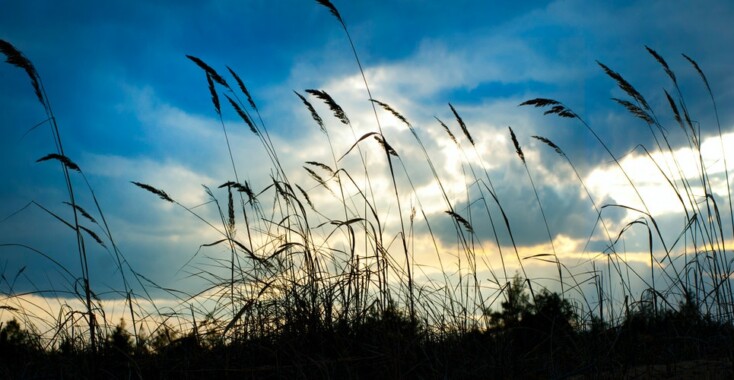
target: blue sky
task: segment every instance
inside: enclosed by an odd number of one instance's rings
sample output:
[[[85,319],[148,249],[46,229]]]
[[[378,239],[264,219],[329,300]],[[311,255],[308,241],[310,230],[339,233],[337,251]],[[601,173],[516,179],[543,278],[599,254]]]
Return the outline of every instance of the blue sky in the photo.
[[[659,64],[645,50],[646,44],[662,55],[677,74],[694,120],[700,123],[703,136],[715,136],[716,126],[709,98],[697,74],[679,53],[694,57],[706,73],[716,97],[722,129],[732,132],[734,75],[731,71],[734,5],[726,1],[549,1],[513,2],[396,0],[388,2],[336,1],[362,60],[374,97],[393,106],[414,124],[449,186],[456,208],[468,212],[461,161],[434,116],[448,123],[458,137],[462,135],[447,103],[454,104],[475,137],[482,163],[492,177],[524,253],[547,250],[547,236],[530,184],[509,140],[508,125],[514,129],[525,152],[555,238],[567,243],[569,258],[578,253],[592,254],[603,245],[596,239],[584,250],[596,218],[570,167],[531,135],[547,136],[564,149],[594,192],[598,203],[635,203],[605,152],[577,121],[543,116],[541,111],[516,105],[537,96],[560,100],[589,122],[619,158],[640,144],[654,150],[654,142],[644,122],[631,116],[609,98],[625,96],[595,63],[597,59],[620,73],[646,97],[670,131],[674,148],[685,148],[662,91],[674,89]],[[343,108],[360,132],[374,131],[374,118],[348,42],[335,17],[314,1],[250,1],[124,1],[95,2],[17,1],[6,4],[0,18],[0,38],[12,43],[32,61],[40,74],[57,119],[67,155],[81,166],[93,186],[118,244],[133,268],[164,286],[193,291],[202,283],[187,277],[186,261],[195,255],[199,245],[215,240],[217,235],[186,212],[134,187],[129,181],[145,182],[160,188],[191,208],[207,200],[201,184],[214,188],[233,178],[219,122],[211,102],[204,73],[185,56],[196,55],[223,74],[228,65],[240,74],[257,103],[290,179],[310,190],[317,187],[301,168],[305,160],[330,160],[322,134],[292,90],[326,89]],[[25,134],[45,117],[23,72],[7,64],[0,66],[0,152],[3,164],[0,173],[0,219],[0,242],[35,246],[78,274],[73,235],[45,212],[34,206],[13,214],[33,200],[68,218],[62,177],[57,165],[34,162],[54,149],[47,123]],[[441,243],[451,248],[454,228],[433,197],[430,173],[408,130],[381,111],[386,138],[399,152],[417,186],[424,189],[424,204]],[[269,184],[270,164],[261,146],[229,108],[222,107],[240,175],[259,190]],[[30,291],[58,287],[54,265],[25,249],[0,249],[0,270],[8,279],[25,267],[14,291]],[[660,190],[659,179],[633,152],[626,163],[672,237],[680,231],[682,214]],[[120,289],[111,256],[96,248],[91,260],[93,284],[100,289]],[[317,99],[311,98],[333,134],[338,152],[345,152],[355,140]],[[618,230],[634,216],[616,210],[606,216]],[[475,229],[489,256],[493,243],[485,223]],[[204,205],[196,211],[216,221],[216,212]],[[722,163],[712,143],[711,168]],[[384,163],[374,162],[374,172],[386,175]],[[81,197],[87,208],[94,208],[89,197]],[[465,150],[479,168],[473,150]],[[374,173],[376,183],[388,178]]]

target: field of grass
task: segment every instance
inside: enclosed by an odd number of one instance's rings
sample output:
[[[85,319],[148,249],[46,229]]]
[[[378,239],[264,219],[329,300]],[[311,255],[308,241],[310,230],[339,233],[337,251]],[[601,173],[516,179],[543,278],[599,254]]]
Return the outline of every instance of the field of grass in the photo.
[[[599,66],[626,96],[612,101],[628,111],[650,130],[655,146],[638,146],[666,180],[686,215],[677,231],[664,231],[620,160],[584,117],[556,99],[536,98],[523,102],[517,112],[542,112],[550,118],[568,118],[589,134],[620,170],[642,206],[597,203],[583,181],[584,176],[561,147],[543,136],[531,136],[571,167],[596,214],[595,230],[607,237],[608,245],[591,271],[574,270],[562,261],[523,147],[513,128],[506,131],[536,197],[551,251],[525,255],[514,242],[512,215],[507,213],[470,130],[453,104],[448,106],[455,120],[435,120],[461,153],[466,202],[482,207],[459,207],[447,190],[436,159],[410,120],[386,100],[374,98],[344,18],[329,0],[318,0],[343,30],[361,77],[374,123],[370,132],[358,134],[338,100],[319,88],[296,91],[294,97],[320,130],[329,153],[302,165],[311,182],[297,184],[283,165],[257,104],[234,69],[216,70],[199,57],[187,56],[206,78],[213,108],[219,120],[231,161],[231,176],[204,189],[219,218],[210,220],[198,209],[173,198],[157,184],[131,181],[130,191],[144,191],[179,209],[219,235],[217,241],[203,242],[201,249],[225,247],[229,258],[211,258],[211,266],[191,268],[191,273],[209,285],[192,294],[160,286],[128,263],[83,168],[65,154],[61,135],[39,73],[28,58],[8,41],[0,40],[0,51],[8,63],[26,72],[44,112],[55,143],[53,152],[37,160],[60,164],[72,220],[36,203],[76,237],[79,267],[58,267],[69,282],[54,290],[65,294],[58,314],[40,311],[21,300],[28,295],[12,291],[19,273],[3,273],[0,282],[0,377],[7,378],[487,378],[608,378],[681,375],[690,363],[709,362],[707,376],[723,379],[734,375],[734,301],[733,276],[734,212],[725,157],[727,197],[716,196],[702,150],[702,127],[693,121],[674,72],[655,50],[646,48],[670,80],[666,110],[654,110],[643,95],[621,75],[602,62]],[[455,246],[448,255],[436,236],[401,152],[403,148],[420,151],[455,232]],[[225,112],[233,112],[260,143],[271,165],[269,186],[253,189],[232,154]],[[121,322],[109,319],[106,305],[90,284],[87,254],[90,245],[99,245],[115,258],[124,288],[116,290],[126,315]],[[626,233],[634,229],[648,234],[649,263],[644,274],[628,261],[622,247]],[[392,145],[383,130],[385,118],[393,118],[411,133],[414,146]],[[604,220],[610,210],[621,210],[637,215],[619,230],[612,230]],[[491,260],[480,249],[476,228],[491,230],[497,252]],[[345,148],[334,144],[329,118],[353,134],[353,143]],[[527,262],[539,261],[553,267],[554,278],[540,281],[525,269]],[[717,106],[708,79],[694,59],[684,56],[711,97],[711,111],[718,121]],[[20,242],[0,242],[0,247],[20,247],[55,262],[56,252],[43,252]],[[695,153],[696,162],[680,162],[672,136]],[[178,306],[161,308],[153,294],[168,293]],[[417,256],[433,255],[438,267],[429,273]],[[692,164],[698,171],[695,181],[682,170]],[[416,245],[419,232],[430,237],[428,245]],[[724,151],[721,124],[716,127]],[[92,203],[80,204],[80,194]],[[375,165],[374,151],[383,164]]]

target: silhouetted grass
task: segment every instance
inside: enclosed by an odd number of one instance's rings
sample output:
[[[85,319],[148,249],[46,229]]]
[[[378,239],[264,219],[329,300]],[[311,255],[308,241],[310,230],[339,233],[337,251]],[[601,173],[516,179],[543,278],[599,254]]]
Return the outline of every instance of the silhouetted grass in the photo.
[[[734,358],[732,263],[727,245],[734,233],[724,230],[726,214],[734,221],[729,187],[727,205],[718,204],[701,150],[701,131],[691,118],[674,72],[656,51],[646,48],[671,80],[676,91],[664,94],[689,148],[697,154],[697,179],[686,177],[666,131],[645,97],[620,74],[600,62],[600,67],[629,98],[613,100],[646,125],[656,143],[652,151],[669,155],[659,160],[644,146],[639,146],[674,191],[687,218],[674,242],[666,241],[656,219],[621,162],[590,124],[560,101],[538,97],[521,103],[544,109],[545,114],[578,121],[618,166],[643,207],[596,203],[573,162],[560,147],[545,137],[532,136],[553,149],[571,166],[590,201],[609,244],[602,259],[594,259],[592,272],[574,272],[564,265],[553,242],[553,235],[518,137],[510,127],[511,141],[528,174],[553,252],[521,257],[511,226],[513,215],[507,214],[466,122],[451,103],[449,108],[463,134],[453,134],[451,126],[435,118],[461,152],[468,204],[481,203],[483,211],[474,213],[451,200],[431,153],[409,118],[388,103],[374,99],[345,20],[331,2],[320,0],[342,26],[364,82],[375,123],[372,130],[358,137],[345,109],[323,89],[308,89],[294,94],[323,134],[331,157],[315,157],[302,166],[312,182],[296,183],[283,166],[253,98],[236,72],[227,66],[236,88],[201,58],[186,56],[203,71],[228,150],[233,176],[205,192],[220,219],[211,221],[155,185],[132,181],[134,185],[182,209],[218,234],[218,240],[203,243],[200,249],[226,245],[229,259],[212,259],[211,267],[193,267],[193,275],[209,283],[195,295],[161,287],[129,266],[116,244],[98,201],[81,168],[63,152],[59,129],[35,67],[10,43],[0,40],[0,49],[8,63],[25,70],[50,124],[57,151],[37,160],[60,162],[74,220],[68,221],[45,206],[33,203],[73,231],[78,242],[79,270],[63,267],[52,255],[18,243],[0,245],[26,249],[54,263],[69,283],[51,291],[36,291],[41,295],[73,295],[84,308],[63,304],[61,315],[32,315],[13,288],[22,270],[12,276],[4,272],[0,283],[6,300],[0,311],[13,319],[0,324],[0,376],[10,378],[382,378],[516,378],[621,377],[634,375],[647,366],[664,365],[668,374],[675,374],[679,363],[705,359],[722,363],[723,375],[731,375]],[[382,128],[377,106],[399,120],[412,134],[430,171],[456,235],[456,267],[448,267],[399,146],[392,145]],[[220,101],[221,95],[263,146],[273,169],[268,185],[258,190],[239,178]],[[118,295],[125,300],[132,326],[110,321],[90,282],[85,243],[89,237],[115,257],[124,286]],[[617,247],[630,228],[642,228],[647,232],[650,275],[637,273]],[[425,226],[439,264],[441,280],[419,278],[413,242],[418,224]],[[559,294],[540,287],[525,269],[525,260],[547,261],[557,267]],[[502,267],[500,274],[478,254],[477,226],[490,225]],[[324,102],[342,128],[350,128],[355,141],[345,148],[332,140],[328,125],[311,101]],[[611,231],[602,216],[615,208],[637,216],[618,231]],[[94,209],[77,204],[71,175],[81,176],[94,202]],[[177,310],[158,310],[149,289],[168,293],[182,302]],[[366,152],[377,147],[384,156],[387,173],[378,173],[366,162]],[[519,273],[510,277],[502,246],[513,248]],[[684,56],[703,81],[717,111],[709,81],[695,60]],[[390,195],[377,193],[372,185],[376,178],[390,178]],[[619,280],[624,302],[612,296],[612,270]],[[414,195],[416,206],[404,207],[404,195]],[[593,298],[580,289],[591,283],[596,288]],[[632,282],[641,281],[645,288],[635,295]],[[355,155],[358,170],[344,163]],[[491,274],[487,283],[480,279],[480,270]],[[153,313],[142,306],[143,300],[153,305]],[[322,199],[337,205],[335,214]],[[506,232],[509,244],[499,238]],[[607,271],[596,269],[597,260]]]

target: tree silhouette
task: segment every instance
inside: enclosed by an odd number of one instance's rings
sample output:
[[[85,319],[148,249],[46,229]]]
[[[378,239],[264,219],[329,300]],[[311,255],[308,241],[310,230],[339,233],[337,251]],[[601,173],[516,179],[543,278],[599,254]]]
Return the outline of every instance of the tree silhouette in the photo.
[[[531,306],[529,296],[525,291],[525,281],[517,272],[510,283],[509,281],[505,289],[506,300],[501,303],[502,310],[498,312],[490,312],[490,326],[494,328],[508,328],[517,327],[527,313],[530,312]]]

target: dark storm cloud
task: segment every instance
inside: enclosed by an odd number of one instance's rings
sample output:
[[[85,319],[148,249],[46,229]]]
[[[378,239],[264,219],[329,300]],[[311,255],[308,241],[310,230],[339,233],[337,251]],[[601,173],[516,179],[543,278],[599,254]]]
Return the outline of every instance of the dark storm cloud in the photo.
[[[560,188],[536,183],[543,210],[552,236],[564,235],[573,239],[587,240],[592,232],[601,230],[596,212],[580,185],[574,181],[564,182]],[[548,233],[540,207],[526,176],[519,171],[512,181],[495,182],[496,195],[508,219],[513,238],[518,246],[529,246],[548,243]],[[495,236],[490,225],[493,221],[501,244],[506,247],[512,243],[500,211],[496,203],[486,189],[482,189],[484,199],[476,192],[471,200],[472,205],[469,211],[465,200],[455,206],[456,211],[467,220],[471,214],[471,222],[477,238],[495,243]],[[454,221],[447,215],[437,215],[431,220],[434,233],[446,244],[456,240]],[[607,223],[617,224],[624,213],[604,211],[603,216]],[[602,199],[596,206],[600,207],[605,203]]]

